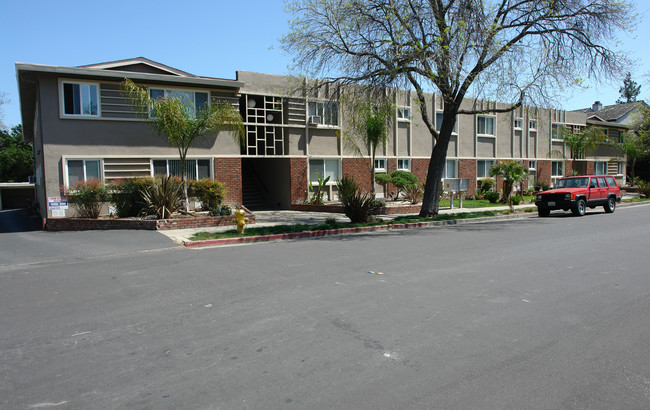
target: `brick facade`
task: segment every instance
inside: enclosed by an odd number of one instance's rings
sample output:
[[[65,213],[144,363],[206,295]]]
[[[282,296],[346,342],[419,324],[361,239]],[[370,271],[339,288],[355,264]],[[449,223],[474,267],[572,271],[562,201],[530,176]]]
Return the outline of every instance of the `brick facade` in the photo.
[[[342,158],[342,176],[348,176],[354,178],[358,183],[361,190],[365,192],[370,192],[372,188],[371,181],[370,158]]]
[[[469,179],[467,195],[473,195],[476,189],[477,173],[477,164],[476,160],[472,159],[458,159],[458,178],[465,179]]]
[[[309,187],[308,182],[308,158],[290,158],[290,204],[303,204],[307,198],[307,191]]]
[[[553,161],[547,160],[537,160],[537,182],[543,183],[550,184],[551,180],[551,162]]]
[[[227,192],[224,203],[233,206],[237,206],[242,204],[242,175],[241,158],[215,158],[214,163],[214,172],[215,180],[223,183]]]

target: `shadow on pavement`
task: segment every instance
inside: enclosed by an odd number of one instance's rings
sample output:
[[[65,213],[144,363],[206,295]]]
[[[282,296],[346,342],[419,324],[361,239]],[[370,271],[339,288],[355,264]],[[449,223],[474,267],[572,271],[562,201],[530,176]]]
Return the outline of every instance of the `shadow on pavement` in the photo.
[[[38,231],[42,230],[42,219],[37,215],[28,215],[28,211],[25,207],[20,209],[4,210],[0,211],[0,233],[10,233],[21,232]]]

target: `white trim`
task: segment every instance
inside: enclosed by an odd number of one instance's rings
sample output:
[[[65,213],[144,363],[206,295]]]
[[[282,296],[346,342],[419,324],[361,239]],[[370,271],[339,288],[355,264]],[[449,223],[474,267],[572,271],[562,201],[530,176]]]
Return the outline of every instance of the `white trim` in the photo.
[[[99,161],[99,180],[104,181],[104,161],[103,157],[83,156],[62,156],[62,161],[64,184],[65,187],[70,188],[68,166],[68,160],[79,161],[83,161],[84,181],[87,180],[86,173],[86,161]]]
[[[379,161],[383,161],[384,165],[383,167],[379,167],[375,166],[378,164],[372,164],[374,165],[374,169],[376,172],[378,171],[382,172],[387,170],[387,158],[383,157],[376,157],[375,160],[375,162]]]
[[[71,79],[65,78],[59,78],[58,81],[59,103],[59,115],[61,119],[101,119],[101,106],[100,83],[86,80]],[[96,85],[97,113],[96,115],[88,114],[66,114],[65,111],[64,93],[63,86],[64,83],[70,84],[89,85]]]
[[[209,169],[209,174],[208,178],[214,180],[214,157],[199,157],[194,158],[186,157],[186,161],[195,161],[195,171],[197,179],[192,180],[199,180],[198,163],[199,160],[206,160],[210,162]],[[154,178],[154,161],[166,161],[166,176],[171,175],[169,169],[169,165],[168,161],[172,160],[176,161],[180,161],[180,158],[175,158],[167,156],[166,157],[160,158],[149,157],[150,159],[149,163],[150,167],[150,176]]]
[[[479,137],[486,138],[484,137],[491,138],[496,138],[497,136],[497,115],[477,114],[476,117],[476,136]],[[481,117],[485,118],[489,118],[493,119],[493,134],[481,134],[479,131],[479,118],[482,118]]]
[[[311,103],[320,104],[318,103],[327,104],[336,104],[337,120],[337,125],[325,124],[325,109],[323,105],[323,115],[316,114],[316,116],[320,116],[323,122],[324,123],[314,125],[306,124],[313,127],[319,128],[340,129],[341,127],[341,109],[339,101],[335,101],[323,99],[305,99],[306,107],[306,119],[310,118],[309,111],[309,104]],[[316,111],[318,111],[318,104],[317,107]]]
[[[412,167],[412,163],[411,158],[404,158],[406,157],[399,158],[398,156],[397,161],[397,165],[396,169],[399,170],[411,172]],[[408,163],[408,168],[400,168],[399,163],[401,161],[407,161]]]

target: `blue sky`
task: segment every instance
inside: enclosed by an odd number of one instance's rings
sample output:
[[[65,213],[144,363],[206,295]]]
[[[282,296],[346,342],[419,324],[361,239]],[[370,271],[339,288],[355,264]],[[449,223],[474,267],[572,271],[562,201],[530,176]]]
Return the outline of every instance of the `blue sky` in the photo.
[[[0,56],[0,91],[11,101],[2,107],[5,124],[12,126],[21,122],[14,62],[69,66],[76,66],[142,56],[197,75],[234,79],[237,70],[287,75],[291,58],[280,50],[278,40],[287,30],[290,16],[285,14],[282,0],[213,1],[193,0],[184,2],[161,0],[115,0],[106,2],[66,0],[52,1],[0,0],[0,14],[4,17],[0,29],[2,41]],[[645,24],[639,24],[636,38],[622,37],[623,49],[632,51],[631,56],[640,61],[632,73],[635,80],[642,85],[640,98],[650,100],[650,26],[647,21],[650,16],[650,6],[639,1],[641,11],[646,17]],[[588,91],[567,91],[563,109],[573,109],[588,107],[597,99],[605,105],[613,104],[617,98],[621,80],[616,78],[611,85],[591,85]]]

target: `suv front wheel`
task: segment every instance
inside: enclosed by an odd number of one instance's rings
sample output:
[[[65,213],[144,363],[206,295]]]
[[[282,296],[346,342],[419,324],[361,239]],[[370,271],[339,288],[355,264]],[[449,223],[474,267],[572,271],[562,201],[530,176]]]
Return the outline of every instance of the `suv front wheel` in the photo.
[[[579,199],[571,210],[574,215],[578,216],[582,216],[585,214],[586,208],[586,203],[584,199]]]

